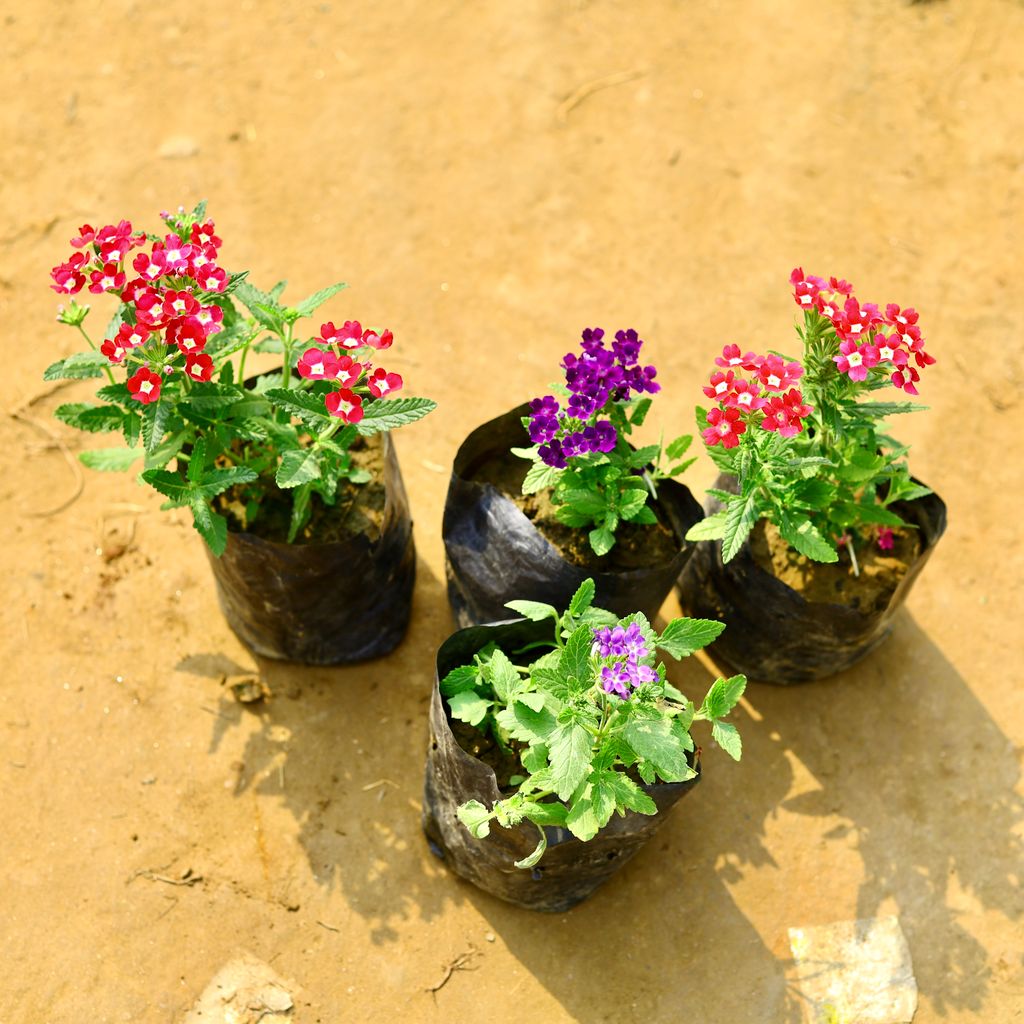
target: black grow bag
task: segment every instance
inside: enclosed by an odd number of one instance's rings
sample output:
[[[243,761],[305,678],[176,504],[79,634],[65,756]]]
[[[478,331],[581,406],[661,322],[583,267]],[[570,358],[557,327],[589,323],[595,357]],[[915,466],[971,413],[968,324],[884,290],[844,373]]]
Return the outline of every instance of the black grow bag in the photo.
[[[208,552],[223,613],[238,638],[256,654],[270,658],[319,665],[335,665],[378,657],[389,653],[400,643],[408,627],[415,576],[415,551],[408,503],[391,436],[383,433],[385,505],[379,538],[371,541],[365,534],[355,534],[340,542],[287,544],[267,540],[246,532],[229,532],[226,550],[219,559]]]
[[[722,562],[722,541],[701,541],[679,580],[679,596],[685,615],[722,620],[728,627],[707,649],[714,658],[719,658],[754,680],[782,684],[804,682],[824,678],[848,668],[883,642],[891,630],[891,622],[946,527],[946,505],[935,493],[907,502],[894,503],[893,508],[905,521],[918,527],[921,549],[883,610],[866,612],[841,604],[809,601],[756,563],[748,541],[728,564]],[[714,487],[725,490],[736,486],[732,477],[720,476]],[[708,516],[723,508],[713,496],[707,503]]]
[[[594,578],[596,588],[595,604],[622,616],[641,610],[652,622],[695,547],[683,540],[688,529],[703,517],[700,506],[686,487],[673,479],[658,482],[658,501],[679,541],[679,550],[673,559],[659,566],[619,572],[599,572],[572,564],[542,535],[512,499],[491,484],[472,479],[482,465],[492,462],[522,463],[508,449],[530,445],[521,419],[529,413],[527,403],[478,427],[465,439],[456,456],[445,506],[442,533],[445,546],[449,604],[459,627],[507,619],[507,600],[539,600],[563,609],[585,578]]]
[[[430,717],[430,744],[427,757],[422,824],[431,849],[452,871],[494,896],[531,910],[562,912],[583,901],[636,853],[666,819],[667,811],[699,781],[700,775],[684,783],[658,784],[642,787],[658,806],[659,813],[651,817],[628,811],[625,817],[614,816],[595,838],[584,844],[563,827],[546,826],[548,848],[534,869],[515,868],[514,863],[533,853],[538,841],[537,827],[528,821],[510,830],[493,824],[486,839],[476,840],[457,817],[458,805],[475,798],[490,807],[502,797],[492,768],[462,748],[452,732],[446,704],[437,685],[452,668],[471,662],[474,655],[491,641],[497,642],[510,655],[522,646],[551,636],[551,624],[516,620],[458,630],[438,650]],[[691,763],[699,771],[699,750]]]

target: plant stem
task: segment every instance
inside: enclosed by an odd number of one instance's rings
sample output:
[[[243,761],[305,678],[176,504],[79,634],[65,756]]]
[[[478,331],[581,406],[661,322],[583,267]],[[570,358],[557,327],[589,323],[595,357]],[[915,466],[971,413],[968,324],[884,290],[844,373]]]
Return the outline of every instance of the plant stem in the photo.
[[[286,390],[291,388],[292,380],[291,353],[293,344],[293,324],[289,323],[287,326],[287,335],[282,340],[284,348],[284,373],[283,386]]]
[[[80,323],[74,325],[89,345],[93,351],[98,351],[97,347],[87,333]],[[115,381],[112,371],[109,366],[104,366],[104,370],[108,378],[110,384],[114,385]]]

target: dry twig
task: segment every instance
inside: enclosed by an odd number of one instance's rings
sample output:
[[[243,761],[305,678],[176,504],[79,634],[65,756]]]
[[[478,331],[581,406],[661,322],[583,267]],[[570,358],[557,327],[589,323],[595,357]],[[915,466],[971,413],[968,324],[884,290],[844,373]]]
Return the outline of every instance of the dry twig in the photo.
[[[474,957],[479,956],[480,952],[474,947],[470,947],[470,949],[462,953],[444,965],[444,973],[438,982],[426,988],[425,991],[431,993],[436,999],[436,993],[446,985],[456,971],[471,971],[479,968],[469,966]]]
[[[558,105],[556,112],[556,118],[561,123],[565,123],[570,112],[592,94],[598,91],[621,84],[642,77],[645,72],[638,70],[632,70],[612,74],[583,84]]]

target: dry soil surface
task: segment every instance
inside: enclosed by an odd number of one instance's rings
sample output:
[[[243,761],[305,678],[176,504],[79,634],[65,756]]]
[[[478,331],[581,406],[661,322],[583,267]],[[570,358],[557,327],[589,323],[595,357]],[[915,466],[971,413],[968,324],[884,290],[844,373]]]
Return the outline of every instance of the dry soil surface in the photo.
[[[1024,5],[1014,0],[759,2],[290,3],[27,5],[0,5],[0,304],[4,673],[0,698],[0,963],[0,1022],[179,1022],[224,962],[247,951],[295,982],[295,1021],[792,1022],[802,1014],[789,960],[787,927],[896,913],[908,938],[920,991],[919,1023],[1018,1020],[1024,1000],[1021,768],[1024,710],[1019,643],[1021,581],[1022,189]],[[917,473],[945,496],[951,524],[884,648],[829,682],[787,689],[752,684],[742,705],[743,763],[708,750],[703,781],[644,852],[584,906],[551,918],[512,909],[454,878],[428,852],[418,825],[432,652],[449,631],[439,525],[451,458],[461,438],[482,420],[542,391],[583,326],[638,327],[665,385],[649,425],[672,435],[690,427],[700,384],[721,344],[787,347],[794,309],[786,278],[795,265],[851,278],[865,297],[917,306],[935,356],[923,394],[931,410],[900,422]],[[90,381],[55,391],[40,381],[44,366],[77,348],[46,277],[79,223],[152,223],[156,211],[206,197],[224,240],[223,261],[266,285],[286,275],[294,298],[339,278],[351,284],[324,312],[393,328],[393,366],[440,409],[396,439],[417,524],[420,565],[412,629],[393,657],[337,671],[261,662],[273,700],[245,709],[219,688],[220,674],[254,666],[219,614],[204,551],[188,522],[124,474],[77,474],[67,455],[108,441],[70,431],[49,417],[58,402],[88,398]],[[712,678],[708,663],[692,658],[673,678],[695,694]],[[696,492],[715,474],[704,457],[688,476]]]

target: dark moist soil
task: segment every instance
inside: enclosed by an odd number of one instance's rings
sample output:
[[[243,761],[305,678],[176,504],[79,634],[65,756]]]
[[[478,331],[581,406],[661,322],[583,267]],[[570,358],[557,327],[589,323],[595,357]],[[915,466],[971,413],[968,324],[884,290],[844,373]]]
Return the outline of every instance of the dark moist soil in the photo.
[[[369,438],[357,438],[350,449],[353,467],[366,470],[372,477],[366,484],[354,484],[346,480],[339,481],[335,504],[327,505],[318,494],[312,494],[310,519],[296,539],[297,543],[329,543],[343,541],[354,535],[366,535],[372,542],[380,537],[383,525],[386,494],[384,483],[384,446],[380,434]],[[247,532],[266,540],[281,543],[287,542],[292,506],[291,492],[277,487],[272,474],[266,474],[250,484],[230,489],[216,499],[218,510],[227,517],[230,530],[237,532]],[[255,493],[262,494],[258,515],[251,524],[246,522],[246,501]]]
[[[525,776],[529,774],[521,764],[520,753],[526,749],[526,745],[517,740],[511,740],[511,750],[504,750],[491,736],[464,722],[451,720],[452,733],[462,749],[486,764],[494,770],[499,790],[504,794],[514,792],[519,788],[508,781],[515,776]]]
[[[884,611],[894,592],[919,554],[921,543],[916,530],[893,530],[894,547],[889,551],[881,551],[874,540],[859,545],[856,552],[860,575],[854,575],[849,555],[841,547],[839,561],[834,563],[817,563],[798,553],[782,538],[774,525],[762,519],[754,528],[751,538],[752,555],[759,566],[811,602],[841,604],[866,613]]]
[[[471,475],[472,480],[490,484],[510,498],[542,534],[570,564],[592,571],[606,573],[623,572],[663,565],[677,556],[683,541],[677,536],[659,502],[648,503],[658,520],[657,524],[645,525],[623,522],[616,532],[616,544],[605,556],[597,556],[590,545],[587,528],[572,528],[557,520],[550,487],[533,495],[522,495],[522,485],[530,465],[527,460],[510,456],[506,459],[492,460],[481,465]]]

